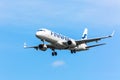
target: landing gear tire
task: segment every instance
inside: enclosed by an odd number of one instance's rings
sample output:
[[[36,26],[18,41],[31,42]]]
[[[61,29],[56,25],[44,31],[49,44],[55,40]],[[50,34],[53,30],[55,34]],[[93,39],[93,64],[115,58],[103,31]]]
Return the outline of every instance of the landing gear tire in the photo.
[[[71,50],[71,54],[73,54],[73,50]]]
[[[57,56],[57,52],[52,52],[52,56]]]
[[[54,56],[54,53],[52,51],[52,56]]]
[[[76,53],[76,50],[71,50],[72,55],[74,53]]]
[[[55,52],[55,56],[57,56],[57,52]]]

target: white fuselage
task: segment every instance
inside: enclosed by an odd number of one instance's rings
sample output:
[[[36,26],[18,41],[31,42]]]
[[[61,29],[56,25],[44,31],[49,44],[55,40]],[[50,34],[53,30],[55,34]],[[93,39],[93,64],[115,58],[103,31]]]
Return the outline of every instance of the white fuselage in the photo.
[[[26,43],[24,43],[24,48],[33,48],[37,50],[46,51],[47,49],[51,49],[52,51],[52,56],[57,56],[57,52],[55,51],[56,49],[61,50],[70,50],[71,53],[76,53],[76,51],[84,51],[89,49],[93,47],[104,45],[105,45],[105,43],[90,45],[86,45],[87,43],[101,41],[99,40],[109,38],[113,36],[114,32],[110,35],[106,36],[100,37],[95,38],[87,39],[88,30],[86,27],[81,38],[81,40],[75,40],[62,35],[58,33],[53,32],[47,29],[40,29],[35,33],[37,34],[35,34],[37,38],[39,38],[42,42],[43,40],[43,43],[36,46],[29,46],[31,47],[26,46]],[[44,44],[44,41],[47,41],[49,43],[51,44]]]
[[[64,49],[68,47],[65,43],[64,45],[63,42],[67,42],[68,40],[75,41],[74,39],[69,38],[57,33],[51,31],[46,29],[41,29],[36,32],[36,37],[42,40],[44,40],[52,44],[52,46],[53,44],[55,48],[56,47],[58,49]],[[68,48],[68,49],[73,50],[75,49],[77,51],[84,50],[86,46],[86,44],[79,44],[81,45],[77,45],[77,46],[72,48]]]

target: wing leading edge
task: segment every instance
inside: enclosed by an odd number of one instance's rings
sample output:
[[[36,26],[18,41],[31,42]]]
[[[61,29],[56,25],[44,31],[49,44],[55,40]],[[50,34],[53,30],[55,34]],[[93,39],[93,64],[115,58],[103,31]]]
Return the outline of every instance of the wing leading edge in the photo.
[[[82,40],[77,40],[76,42],[78,45],[84,43],[96,42],[101,40],[102,39],[111,38],[114,34],[114,30],[113,33],[110,35],[101,37],[88,39]]]
[[[27,46],[25,42],[24,44],[24,48],[33,48],[37,50],[40,48],[40,45],[44,45],[44,44],[40,44],[36,46]],[[53,49],[57,49],[53,46],[55,45],[49,44],[45,44],[47,47],[48,48]]]

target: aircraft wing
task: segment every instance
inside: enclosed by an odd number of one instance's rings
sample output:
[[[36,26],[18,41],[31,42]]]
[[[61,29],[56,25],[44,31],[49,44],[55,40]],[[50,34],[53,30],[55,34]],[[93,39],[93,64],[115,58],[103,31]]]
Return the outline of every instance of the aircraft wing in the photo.
[[[111,35],[107,36],[100,37],[96,38],[87,39],[81,40],[76,41],[77,44],[87,43],[92,42],[96,42],[102,40],[100,39],[104,39],[112,37],[114,35],[114,31]]]
[[[27,46],[25,42],[24,44],[24,48],[33,48],[37,50],[39,49],[39,45],[35,46]],[[46,48],[55,49],[55,47],[51,44],[44,44],[48,47]]]

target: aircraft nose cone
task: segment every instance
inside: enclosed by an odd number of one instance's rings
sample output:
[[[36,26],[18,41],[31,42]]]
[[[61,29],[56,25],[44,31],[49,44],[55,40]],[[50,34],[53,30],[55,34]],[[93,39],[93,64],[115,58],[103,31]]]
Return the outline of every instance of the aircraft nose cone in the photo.
[[[39,35],[39,33],[37,31],[35,35],[36,35],[37,38]]]

